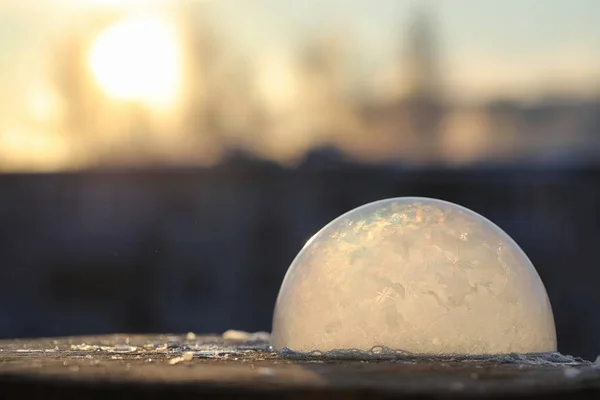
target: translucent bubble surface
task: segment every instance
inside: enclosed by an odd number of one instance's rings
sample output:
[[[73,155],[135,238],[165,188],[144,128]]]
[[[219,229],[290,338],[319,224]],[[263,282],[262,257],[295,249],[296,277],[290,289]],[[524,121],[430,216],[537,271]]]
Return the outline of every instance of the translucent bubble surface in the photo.
[[[287,349],[298,353],[325,352],[342,349],[369,351],[377,346],[418,354],[483,354],[536,353],[556,351],[556,335],[552,311],[543,283],[529,259],[516,243],[496,225],[473,211],[449,202],[425,198],[407,197],[379,201],[362,206],[335,219],[310,239],[294,260],[286,275],[278,297],[273,320],[272,345],[277,350]]]

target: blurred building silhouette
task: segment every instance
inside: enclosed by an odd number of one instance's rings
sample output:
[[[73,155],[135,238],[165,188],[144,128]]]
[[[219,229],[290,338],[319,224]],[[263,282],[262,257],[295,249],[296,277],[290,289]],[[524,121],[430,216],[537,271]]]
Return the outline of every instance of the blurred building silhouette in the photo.
[[[439,162],[443,155],[440,146],[440,124],[446,111],[442,98],[442,85],[437,47],[440,42],[436,36],[432,18],[424,9],[419,9],[413,16],[405,33],[406,41],[398,67],[404,74],[405,87],[396,89],[394,96],[383,104],[367,104],[365,108],[366,125],[375,129],[371,136],[389,137],[383,140],[385,144],[392,143],[390,161],[420,164]],[[374,143],[384,143],[376,138]]]
[[[367,101],[360,109],[365,129],[368,133],[362,136],[361,151],[353,154],[357,159],[372,158],[386,162],[417,165],[439,164],[444,165],[462,165],[488,163],[495,164],[512,164],[550,165],[569,163],[597,163],[600,159],[600,134],[599,119],[600,95],[590,99],[578,99],[566,96],[543,98],[531,103],[499,98],[485,103],[465,103],[449,100],[444,92],[441,62],[438,48],[442,42],[436,36],[432,16],[422,10],[417,10],[405,33],[406,43],[404,55],[398,63],[403,77],[404,86],[392,91],[396,95],[377,101]]]
[[[424,11],[420,11],[414,18],[408,34],[409,43],[407,59],[408,69],[408,94],[403,103],[408,123],[406,129],[410,135],[417,138],[417,146],[416,153],[426,161],[434,161],[440,158],[439,150],[439,126],[444,112],[441,95],[440,68],[438,64],[439,56],[436,46],[441,42],[435,35],[431,16]]]

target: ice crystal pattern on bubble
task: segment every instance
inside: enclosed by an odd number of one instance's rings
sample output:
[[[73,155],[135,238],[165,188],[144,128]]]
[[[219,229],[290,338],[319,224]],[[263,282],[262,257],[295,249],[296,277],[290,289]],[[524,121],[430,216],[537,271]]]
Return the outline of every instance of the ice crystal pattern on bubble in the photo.
[[[543,283],[526,255],[508,235],[490,221],[466,208],[440,200],[421,198],[398,198],[371,203],[356,209],[331,222],[311,239],[294,260],[284,280],[276,306],[273,327],[273,344],[276,349],[288,348],[297,352],[328,351],[339,349],[367,350],[379,346],[412,353],[433,354],[486,354],[548,352],[556,350],[556,337],[552,312]]]

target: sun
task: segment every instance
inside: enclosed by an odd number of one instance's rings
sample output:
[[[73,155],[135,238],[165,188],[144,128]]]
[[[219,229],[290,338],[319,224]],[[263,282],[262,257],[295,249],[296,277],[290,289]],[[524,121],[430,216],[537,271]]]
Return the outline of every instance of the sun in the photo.
[[[118,100],[140,101],[150,105],[167,106],[174,102],[177,94],[181,72],[181,60],[177,37],[173,28],[165,21],[156,16],[140,15],[125,18],[101,32],[92,44],[88,60],[91,71],[99,86],[111,97]]]

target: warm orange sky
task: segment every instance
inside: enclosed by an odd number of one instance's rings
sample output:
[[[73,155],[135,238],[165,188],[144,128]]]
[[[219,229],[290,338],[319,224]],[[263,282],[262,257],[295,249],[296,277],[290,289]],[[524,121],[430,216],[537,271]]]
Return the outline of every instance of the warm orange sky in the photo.
[[[277,0],[207,0],[170,2],[166,1],[106,0],[5,0],[0,5],[0,60],[9,62],[2,62],[1,84],[23,85],[23,81],[14,79],[16,73],[28,81],[32,76],[25,76],[30,68],[23,69],[23,64],[49,57],[41,49],[66,25],[71,24],[81,13],[113,9],[174,8],[167,4],[198,3],[198,14],[203,13],[246,52],[260,53],[287,47],[297,38],[327,26],[338,32],[348,33],[355,47],[354,51],[367,67],[385,70],[390,58],[399,52],[402,36],[416,4],[425,4],[433,13],[440,42],[439,46],[447,71],[446,81],[450,87],[459,88],[471,97],[491,96],[501,92],[518,96],[541,90],[553,81],[575,92],[590,92],[590,79],[599,81],[600,59],[600,3],[593,0],[509,0],[501,2],[486,0],[371,1],[363,0],[344,0],[285,2]]]
[[[419,5],[429,10],[433,19],[445,92],[450,98],[478,101],[500,97],[530,100],[557,93],[574,97],[597,96],[600,90],[600,2],[593,0],[508,0],[501,2],[489,0],[430,0],[426,1],[310,0],[291,2],[276,0],[121,1],[113,0],[3,0],[0,7],[0,168],[54,169],[73,164],[70,146],[61,131],[62,108],[49,71],[57,57],[53,46],[70,35],[69,29],[76,27],[90,29],[86,18],[113,10],[123,15],[114,25],[90,33],[89,68],[101,90],[117,105],[123,100],[140,99],[158,112],[176,103],[182,88],[187,84],[180,75],[182,62],[177,35],[178,13],[194,13],[193,19],[209,21],[232,52],[248,62],[269,106],[278,109],[294,103],[293,49],[307,37],[329,32],[342,38],[345,68],[353,83],[377,94],[403,85],[402,64],[397,64],[404,50],[409,23]],[[128,62],[129,73],[113,58],[128,58],[127,49],[149,37],[153,42],[135,59],[150,67],[140,68]]]

